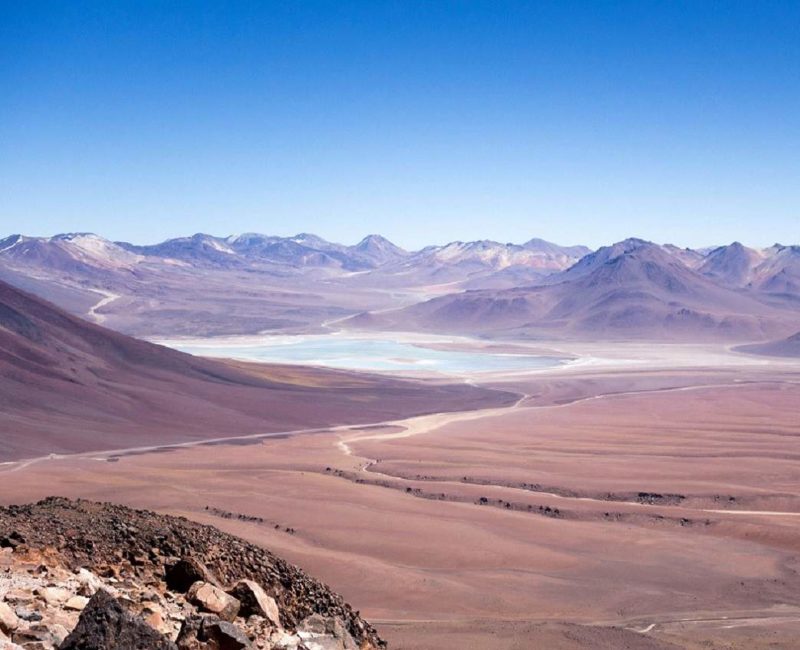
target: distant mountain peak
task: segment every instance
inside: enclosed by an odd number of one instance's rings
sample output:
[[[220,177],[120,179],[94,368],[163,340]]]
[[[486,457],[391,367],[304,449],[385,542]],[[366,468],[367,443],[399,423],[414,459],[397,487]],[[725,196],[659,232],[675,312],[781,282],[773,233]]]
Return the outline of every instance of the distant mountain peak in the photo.
[[[372,264],[379,265],[399,260],[407,256],[408,252],[399,247],[383,236],[376,234],[370,234],[365,237],[357,244],[352,248],[356,253],[368,259]]]
[[[289,238],[292,242],[307,246],[314,248],[324,249],[331,246],[331,242],[329,242],[323,238],[313,234],[304,232]]]
[[[0,241],[0,252],[7,251],[23,242],[28,240],[28,238],[20,234],[13,234],[1,240]]]
[[[564,255],[578,259],[592,252],[588,247],[580,245],[568,246],[562,246],[540,238],[533,238],[523,243],[522,247],[528,250],[553,255]]]
[[[626,250],[633,250],[644,247],[658,247],[658,245],[651,241],[636,237],[629,237],[611,246],[618,246],[623,248]]]
[[[395,246],[392,242],[385,237],[379,234],[368,234],[355,246],[358,247],[373,244],[388,245]]]
[[[763,261],[765,255],[761,252],[747,247],[737,241],[735,241],[728,245],[718,247],[709,252],[699,270],[704,275],[714,279],[728,286],[743,287],[752,280],[757,265]]]

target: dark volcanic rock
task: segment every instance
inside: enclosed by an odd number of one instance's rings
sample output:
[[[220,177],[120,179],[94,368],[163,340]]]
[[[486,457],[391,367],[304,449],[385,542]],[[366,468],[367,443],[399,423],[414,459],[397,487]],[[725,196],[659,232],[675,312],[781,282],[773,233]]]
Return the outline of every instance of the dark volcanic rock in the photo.
[[[201,562],[194,558],[184,558],[167,568],[165,578],[168,588],[185,594],[193,584],[198,581],[210,583],[218,586],[219,583],[207,567]]]
[[[16,531],[12,531],[7,535],[0,537],[0,548],[15,548],[25,542],[25,538]]]
[[[192,616],[185,621],[178,636],[177,643],[179,650],[244,650],[252,647],[250,641],[241,629],[232,623],[220,620],[217,616],[207,615],[205,616]]]
[[[117,600],[107,592],[101,590],[94,595],[82,613],[77,626],[62,643],[58,650],[176,650],[176,646],[164,636],[150,627],[144,621],[128,613]]]

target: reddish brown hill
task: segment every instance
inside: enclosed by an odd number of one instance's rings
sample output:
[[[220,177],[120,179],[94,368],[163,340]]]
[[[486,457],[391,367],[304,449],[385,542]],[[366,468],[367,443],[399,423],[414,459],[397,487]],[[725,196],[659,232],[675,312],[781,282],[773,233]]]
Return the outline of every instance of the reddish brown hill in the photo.
[[[5,460],[49,454],[138,447],[198,439],[325,426],[336,423],[361,423],[420,413],[463,408],[464,404],[487,404],[514,399],[509,395],[462,386],[431,385],[348,373],[296,368],[235,365],[198,358],[114,332],[70,315],[52,305],[0,282],[0,435],[3,441],[0,459]]]

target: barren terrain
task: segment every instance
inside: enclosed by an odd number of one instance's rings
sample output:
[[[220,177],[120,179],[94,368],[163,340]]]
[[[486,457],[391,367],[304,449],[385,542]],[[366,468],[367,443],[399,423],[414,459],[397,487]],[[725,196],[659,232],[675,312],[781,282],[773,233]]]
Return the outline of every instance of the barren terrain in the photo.
[[[115,501],[185,516],[215,525],[262,544],[320,577],[357,606],[395,648],[526,648],[537,642],[549,648],[793,648],[800,630],[800,579],[796,557],[800,546],[800,443],[800,364],[727,353],[723,347],[623,345],[601,348],[587,344],[566,349],[595,361],[493,382],[520,397],[513,405],[338,428],[311,435],[221,441],[147,452],[87,454],[0,467],[2,502],[20,502],[54,493]]]

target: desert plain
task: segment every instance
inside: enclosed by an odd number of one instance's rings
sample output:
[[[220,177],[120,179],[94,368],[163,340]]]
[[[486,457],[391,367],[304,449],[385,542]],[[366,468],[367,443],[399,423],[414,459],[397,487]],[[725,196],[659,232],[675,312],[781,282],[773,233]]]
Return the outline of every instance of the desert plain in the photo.
[[[324,580],[375,623],[392,648],[412,650],[427,648],[794,648],[800,631],[800,472],[800,362],[739,354],[720,344],[562,343],[536,345],[574,359],[565,365],[522,373],[459,376],[450,380],[498,391],[497,403],[446,405],[447,391],[442,389],[442,411],[404,418],[402,403],[387,405],[388,420],[259,436],[230,429],[210,441],[189,440],[182,445],[49,456],[0,465],[0,500],[8,504],[56,494],[112,501],[178,515],[214,525],[265,546]]]

